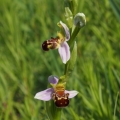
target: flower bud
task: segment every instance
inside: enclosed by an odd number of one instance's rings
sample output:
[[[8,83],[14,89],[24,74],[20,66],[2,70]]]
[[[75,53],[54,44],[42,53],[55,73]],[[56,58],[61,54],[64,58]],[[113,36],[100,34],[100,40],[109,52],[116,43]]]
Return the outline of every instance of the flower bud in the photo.
[[[75,26],[80,28],[86,25],[86,19],[84,14],[82,13],[77,13],[74,18],[74,24]]]

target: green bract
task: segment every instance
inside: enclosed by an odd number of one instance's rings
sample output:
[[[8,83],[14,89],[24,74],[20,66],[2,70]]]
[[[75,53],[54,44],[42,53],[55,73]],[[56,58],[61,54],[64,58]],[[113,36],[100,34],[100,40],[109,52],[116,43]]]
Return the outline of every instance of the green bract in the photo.
[[[68,20],[68,24],[69,28],[71,28],[73,23],[73,15],[70,9],[68,8],[70,7],[65,7],[65,15],[67,22]]]

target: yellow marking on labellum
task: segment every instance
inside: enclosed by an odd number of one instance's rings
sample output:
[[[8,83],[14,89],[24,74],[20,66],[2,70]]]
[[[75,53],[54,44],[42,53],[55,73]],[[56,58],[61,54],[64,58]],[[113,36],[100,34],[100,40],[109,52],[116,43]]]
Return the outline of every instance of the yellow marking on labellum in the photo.
[[[58,100],[61,100],[62,98],[57,97]]]

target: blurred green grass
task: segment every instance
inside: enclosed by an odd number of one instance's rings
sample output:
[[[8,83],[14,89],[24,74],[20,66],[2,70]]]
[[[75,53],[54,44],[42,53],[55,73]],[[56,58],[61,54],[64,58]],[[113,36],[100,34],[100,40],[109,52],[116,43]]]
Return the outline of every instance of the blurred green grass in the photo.
[[[34,99],[35,93],[44,89],[46,89],[48,76],[52,74],[58,76],[62,75],[64,71],[64,67],[61,62],[60,58],[56,50],[47,52],[42,51],[41,46],[42,42],[48,39],[52,36],[56,36],[56,31],[59,29],[56,25],[59,20],[66,22],[64,17],[64,13],[63,0],[52,0],[54,1],[46,0],[0,0],[0,120],[42,120],[48,120],[44,106],[43,101],[39,101]],[[103,1],[85,0],[79,0],[79,6],[78,11],[83,12],[86,16],[87,21],[87,25],[81,30],[77,37],[78,49],[78,57],[75,69],[67,85],[67,89],[71,90],[74,89],[79,91],[79,95],[70,101],[70,104],[67,108],[63,109],[62,120],[120,120],[120,52],[120,24],[118,20],[118,15],[114,14],[115,8],[111,7],[111,3],[107,0]]]

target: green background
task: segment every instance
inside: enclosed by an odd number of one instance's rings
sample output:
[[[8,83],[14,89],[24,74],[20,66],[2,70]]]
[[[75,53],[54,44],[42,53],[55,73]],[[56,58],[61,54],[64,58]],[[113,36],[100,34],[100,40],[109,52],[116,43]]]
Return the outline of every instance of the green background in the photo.
[[[55,75],[60,77],[64,72],[64,65],[63,65],[57,50],[51,50],[48,52],[44,52],[41,48],[42,42],[52,37],[56,37],[56,33],[59,29],[57,23],[61,20],[66,23],[64,15],[64,0],[0,0],[0,120],[48,120],[43,101],[41,101],[34,99],[34,95],[39,91],[46,89],[48,82],[48,75]],[[78,47],[78,54],[76,66],[73,73],[70,78],[67,84],[67,90],[76,90],[80,93],[74,98],[70,100],[69,106],[63,109],[62,116],[62,120],[120,120],[120,14],[119,16],[120,11],[118,6],[120,6],[120,0],[79,0],[78,8],[78,12],[83,12],[86,16],[86,21],[87,23],[85,27],[81,29],[76,39]]]

